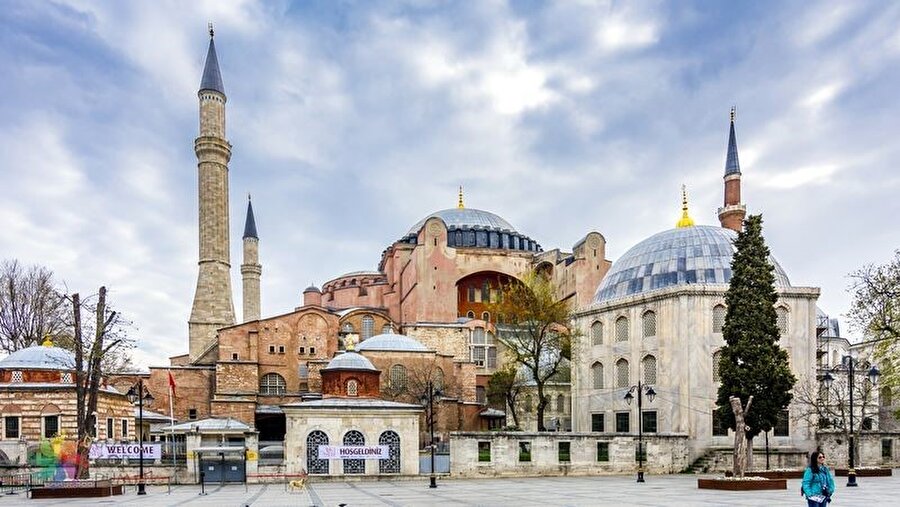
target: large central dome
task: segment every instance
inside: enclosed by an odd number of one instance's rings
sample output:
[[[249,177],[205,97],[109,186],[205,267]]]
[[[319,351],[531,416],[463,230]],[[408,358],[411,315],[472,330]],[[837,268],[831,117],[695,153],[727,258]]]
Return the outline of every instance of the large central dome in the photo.
[[[448,231],[448,245],[454,247],[466,247],[522,250],[540,252],[541,248],[539,244],[530,238],[518,232],[511,224],[501,217],[491,212],[472,208],[457,207],[443,210],[432,213],[415,224],[399,241],[409,243],[415,243],[419,233],[426,222],[432,218],[438,218],[443,221]]]
[[[667,230],[650,237],[634,246],[613,264],[595,293],[594,302],[598,303],[623,297],[681,284],[729,284],[731,277],[731,261],[735,251],[734,242],[738,234],[730,229],[713,226],[691,226]],[[790,283],[787,275],[774,258],[770,256],[769,260],[774,265],[775,287],[789,287]]]

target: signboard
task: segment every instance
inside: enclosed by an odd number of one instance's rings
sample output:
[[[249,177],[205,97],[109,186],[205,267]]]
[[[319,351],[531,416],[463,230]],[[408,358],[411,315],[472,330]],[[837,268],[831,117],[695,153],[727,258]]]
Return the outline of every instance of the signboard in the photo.
[[[389,459],[389,446],[385,445],[373,446],[332,446],[320,445],[318,449],[318,459]]]
[[[90,459],[134,458],[135,459],[140,459],[140,446],[137,444],[98,444],[96,443],[91,445],[90,454]],[[151,444],[145,443],[143,446],[143,455],[144,459],[161,459],[161,444]]]

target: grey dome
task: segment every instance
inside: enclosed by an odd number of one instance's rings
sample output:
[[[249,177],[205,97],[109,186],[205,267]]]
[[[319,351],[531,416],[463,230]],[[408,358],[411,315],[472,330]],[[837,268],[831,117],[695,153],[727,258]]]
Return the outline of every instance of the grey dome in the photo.
[[[376,335],[369,338],[356,345],[356,351],[400,351],[417,352],[428,351],[429,349],[415,339],[399,334],[391,334],[389,333]]]
[[[357,353],[352,351],[347,351],[334,357],[323,370],[357,370],[378,371],[368,359]]]
[[[321,293],[320,289],[314,285],[311,285],[307,287],[303,292],[306,293],[312,292]]]
[[[470,208],[451,208],[432,213],[415,224],[399,241],[415,244],[419,233],[426,221],[432,218],[440,218],[448,229],[448,246],[455,247],[465,247],[521,250],[538,252],[542,251],[540,245],[535,241],[517,231],[509,222],[497,215],[487,211]]]
[[[729,284],[731,277],[731,262],[735,248],[733,243],[737,236],[736,231],[714,226],[690,226],[663,231],[642,241],[630,249],[612,265],[594,295],[594,302],[598,303],[667,287],[685,284]],[[788,276],[774,258],[770,256],[769,260],[774,265],[775,287],[790,287]]]
[[[19,350],[0,360],[0,369],[29,369],[62,370],[68,371],[74,369],[75,361],[73,353],[64,349],[53,346],[34,346]]]

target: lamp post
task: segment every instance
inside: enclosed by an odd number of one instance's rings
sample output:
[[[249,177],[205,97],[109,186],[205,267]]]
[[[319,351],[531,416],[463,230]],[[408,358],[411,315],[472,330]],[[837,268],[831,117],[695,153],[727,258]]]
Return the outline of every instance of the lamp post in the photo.
[[[848,455],[849,459],[848,464],[848,487],[857,487],[855,467],[854,425],[853,423],[854,409],[854,391],[853,387],[856,372],[855,367],[856,360],[852,357],[848,355],[842,357],[842,362],[825,373],[822,379],[826,389],[830,389],[834,381],[834,377],[830,372],[846,371],[848,376],[849,404],[849,427],[850,429],[848,442],[849,444]],[[877,367],[873,365],[866,374],[869,382],[874,386],[877,382],[880,372]]]
[[[420,399],[423,403],[427,402],[428,406],[428,419],[430,435],[430,445],[431,451],[430,456],[431,460],[429,488],[436,488],[435,461],[434,425],[435,427],[434,412],[434,402],[436,398],[439,399],[442,394],[441,390],[435,388],[433,381],[427,381],[427,392],[422,395]]]
[[[137,390],[133,385],[129,390],[126,395],[129,400],[132,404],[138,402],[139,414],[138,434],[139,454],[139,479],[137,495],[146,495],[144,479],[143,456],[143,407],[145,403],[150,407],[154,399],[150,392],[145,390],[143,384],[143,379],[138,379]]]
[[[635,391],[637,395],[638,421],[639,429],[638,456],[639,464],[637,474],[637,482],[641,483],[645,482],[644,477],[643,460],[642,435],[643,431],[642,424],[642,402],[643,396],[645,393],[651,403],[657,394],[651,386],[645,385],[639,380],[637,385],[632,385],[624,397],[626,402],[631,406]]]

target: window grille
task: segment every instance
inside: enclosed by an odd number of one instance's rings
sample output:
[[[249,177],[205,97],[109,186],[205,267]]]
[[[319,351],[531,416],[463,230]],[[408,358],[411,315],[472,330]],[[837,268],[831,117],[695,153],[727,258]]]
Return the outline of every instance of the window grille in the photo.
[[[649,355],[644,357],[642,361],[643,377],[643,383],[652,385],[657,383],[657,361],[655,356]]]
[[[642,321],[643,336],[644,338],[656,336],[656,316],[655,312],[651,311],[646,311],[642,317]]]
[[[591,336],[593,345],[601,345],[603,342],[603,323],[597,321],[592,324],[591,329]]]
[[[11,383],[22,383],[23,381],[23,373],[22,371],[14,370],[11,375]]]
[[[318,450],[320,445],[329,445],[329,439],[326,433],[319,430],[315,430],[310,433],[307,438],[307,470],[309,474],[329,474],[329,459],[320,459],[318,456]]]
[[[629,337],[628,328],[628,322],[627,318],[623,316],[618,318],[615,323],[616,325],[616,342],[623,342],[628,341]]]
[[[286,391],[286,384],[284,379],[279,373],[269,373],[264,375],[260,381],[260,393],[264,395],[284,395]]]
[[[778,307],[776,310],[777,320],[777,324],[779,331],[782,336],[786,335],[788,332],[788,310],[784,307]]]
[[[721,358],[722,354],[721,351],[716,351],[713,355],[712,362],[713,360],[712,371],[713,382],[720,382],[720,368]]]
[[[361,340],[366,340],[374,335],[374,330],[375,322],[373,317],[367,315],[362,318],[362,333]]]
[[[70,372],[66,372],[61,374],[61,383],[69,384],[73,382],[72,377],[72,373]]]
[[[353,397],[358,396],[358,384],[357,380],[349,380],[347,383],[347,395]]]
[[[365,474],[365,459],[343,459],[343,474]],[[343,438],[343,445],[348,446],[365,446],[365,437],[360,431],[352,430],[346,433]]]
[[[628,361],[624,359],[621,359],[616,362],[616,369],[617,387],[622,388],[629,387],[630,380],[629,367]]]
[[[390,370],[390,388],[395,392],[401,392],[406,389],[407,383],[407,371],[406,367],[400,364],[394,364]]]
[[[604,366],[600,363],[595,363],[592,367],[592,371],[593,389],[604,389]]]
[[[722,305],[716,305],[713,309],[713,333],[722,333],[725,321],[726,308]]]
[[[379,460],[379,473],[400,473],[400,460],[401,456],[400,441],[400,437],[396,432],[388,430],[382,433],[379,438],[379,445],[387,445],[389,448],[389,458],[385,459]]]

